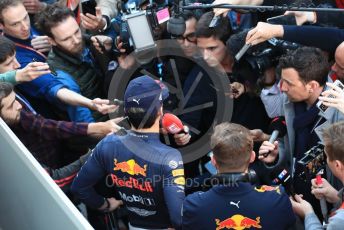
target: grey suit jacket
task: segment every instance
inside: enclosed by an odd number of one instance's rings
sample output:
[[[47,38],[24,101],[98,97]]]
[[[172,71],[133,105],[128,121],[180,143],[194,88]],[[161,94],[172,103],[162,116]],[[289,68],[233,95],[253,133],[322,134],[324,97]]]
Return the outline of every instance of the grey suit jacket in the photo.
[[[281,112],[285,117],[287,128],[287,135],[279,140],[279,154],[284,156],[290,165],[290,171],[293,175],[294,171],[294,161],[293,157],[295,148],[295,131],[293,127],[293,122],[295,114],[293,103],[289,101],[286,95],[284,93],[283,98],[283,103],[281,107]],[[322,135],[323,129],[328,127],[332,124],[339,121],[344,120],[344,114],[338,110],[334,108],[328,108],[324,114],[321,110],[319,113],[320,116],[324,117],[326,121],[320,125],[315,128],[314,130],[318,136],[321,143],[323,140]],[[334,187],[338,189],[342,188],[342,185],[339,180],[335,179],[332,173],[327,168],[327,179]],[[330,79],[327,81],[332,82]],[[328,88],[326,86],[325,90]]]

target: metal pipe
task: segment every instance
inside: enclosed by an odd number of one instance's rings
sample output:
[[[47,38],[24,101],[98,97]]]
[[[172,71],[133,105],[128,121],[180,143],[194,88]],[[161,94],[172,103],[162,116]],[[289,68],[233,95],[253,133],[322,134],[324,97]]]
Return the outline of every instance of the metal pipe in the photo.
[[[196,4],[198,5],[193,5],[183,6],[182,9],[190,10],[199,9],[206,9],[219,8],[234,9],[238,9],[252,11],[258,11],[262,12],[269,11],[306,11],[325,12],[344,12],[344,9],[334,8],[322,8],[298,6],[294,5],[286,6],[288,5],[276,6],[278,5],[270,6],[263,6],[241,5],[219,4],[214,5],[210,4]]]

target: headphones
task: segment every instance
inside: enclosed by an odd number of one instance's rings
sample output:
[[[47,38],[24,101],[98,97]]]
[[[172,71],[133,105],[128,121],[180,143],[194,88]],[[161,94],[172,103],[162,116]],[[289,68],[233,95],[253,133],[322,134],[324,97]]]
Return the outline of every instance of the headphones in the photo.
[[[204,187],[207,188],[213,187],[215,185],[232,185],[239,182],[248,182],[252,184],[256,184],[258,182],[258,178],[256,173],[253,169],[249,169],[249,173],[223,173],[217,174],[209,178],[204,181]]]

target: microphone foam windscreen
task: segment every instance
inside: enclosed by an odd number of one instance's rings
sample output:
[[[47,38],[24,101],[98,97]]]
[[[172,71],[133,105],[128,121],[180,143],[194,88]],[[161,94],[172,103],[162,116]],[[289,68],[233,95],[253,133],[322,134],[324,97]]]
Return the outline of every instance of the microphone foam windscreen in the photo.
[[[165,113],[163,116],[162,120],[162,124],[163,128],[165,128],[170,134],[174,134],[178,133],[183,130],[183,125],[180,119],[176,116],[170,113]]]
[[[167,23],[167,31],[174,36],[180,36],[184,34],[186,27],[185,20],[181,17],[177,17],[179,18],[171,17]]]
[[[279,133],[278,137],[282,137],[286,135],[287,131],[286,125],[285,118],[284,116],[278,116],[273,119],[269,126],[269,131],[271,134],[274,130],[278,130],[279,132]]]

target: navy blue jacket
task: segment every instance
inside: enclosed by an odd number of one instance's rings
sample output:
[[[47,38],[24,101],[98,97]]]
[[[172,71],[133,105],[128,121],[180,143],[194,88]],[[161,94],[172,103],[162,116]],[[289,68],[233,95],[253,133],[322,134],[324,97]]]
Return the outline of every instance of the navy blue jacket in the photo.
[[[334,53],[337,47],[340,43],[344,41],[344,30],[335,28],[331,28],[312,26],[283,26],[284,30],[284,34],[283,39],[289,41],[299,43],[304,45],[317,47],[321,49],[329,52]]]
[[[92,154],[80,171],[72,184],[72,192],[76,194],[85,204],[98,209],[104,202],[104,198],[95,192],[93,185],[107,174],[111,182],[108,186],[114,187],[121,197],[129,212],[129,220],[132,226],[144,228],[166,228],[170,227],[179,228],[181,224],[181,209],[184,198],[184,188],[185,182],[183,164],[180,152],[160,142],[158,133],[139,133],[131,131],[125,136],[120,136],[112,135],[105,138],[97,145]]]
[[[288,196],[284,193],[281,187],[275,187],[263,186],[259,189],[248,183],[240,182],[231,186],[218,185],[206,192],[197,192],[186,197],[183,206],[183,229],[187,230],[232,229],[258,229],[273,230],[286,229],[295,223],[295,217]]]
[[[77,122],[94,122],[94,120],[89,109],[84,107],[67,105],[63,103],[58,100],[57,95],[58,91],[63,88],[67,88],[75,92],[80,94],[80,90],[79,87],[70,75],[62,71],[57,70],[57,76],[50,74],[45,74],[38,78],[32,81],[19,84],[16,87],[26,96],[37,99],[50,102],[50,104],[55,105],[60,109],[67,112],[70,120]],[[16,57],[22,68],[23,68],[30,63],[35,59],[40,62],[46,62],[46,59],[41,55],[36,52],[21,46],[24,46],[32,48],[31,41],[34,36],[39,36],[38,32],[31,28],[31,37],[27,40],[22,40],[6,35],[9,39],[16,43]],[[44,108],[34,108],[40,110],[39,112],[46,117],[49,112]],[[45,104],[40,104],[43,106]]]

